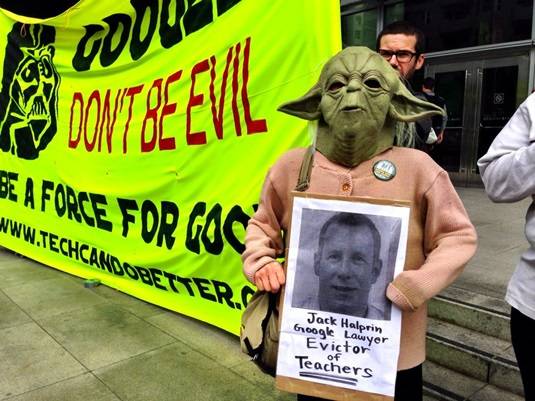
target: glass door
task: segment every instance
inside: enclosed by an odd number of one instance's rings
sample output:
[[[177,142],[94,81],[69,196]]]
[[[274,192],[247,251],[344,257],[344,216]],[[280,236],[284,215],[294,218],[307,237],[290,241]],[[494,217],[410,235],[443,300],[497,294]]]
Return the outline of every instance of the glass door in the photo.
[[[449,172],[453,172],[457,173],[461,171],[461,151],[463,147],[462,141],[467,135],[463,133],[464,121],[464,111],[465,97],[468,95],[467,90],[467,85],[468,71],[464,70],[457,71],[446,71],[435,74],[436,84],[435,92],[440,94],[444,99],[447,99],[446,104],[448,115],[448,120],[442,143],[431,148],[430,154],[436,162]]]
[[[482,89],[479,122],[479,133],[477,145],[477,159],[485,154],[493,140],[514,113],[517,107],[516,100],[516,93],[518,85],[519,66],[517,65],[503,67],[485,68],[478,70],[478,74],[482,74]]]
[[[443,142],[435,146],[430,153],[434,160],[446,170],[456,185],[471,186],[482,186],[477,167],[477,159],[485,154],[493,140],[510,118],[518,106],[528,94],[528,55],[494,59],[449,63],[427,63],[426,76],[434,77],[436,81],[435,92],[446,100],[448,119]]]

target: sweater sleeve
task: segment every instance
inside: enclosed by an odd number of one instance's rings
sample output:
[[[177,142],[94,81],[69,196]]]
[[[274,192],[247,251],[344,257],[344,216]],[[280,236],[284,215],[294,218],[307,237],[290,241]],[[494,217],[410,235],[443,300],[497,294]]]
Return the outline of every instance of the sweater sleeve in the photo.
[[[404,310],[414,310],[448,286],[459,276],[465,265],[475,253],[477,245],[477,235],[474,227],[471,223],[464,207],[445,171],[441,171],[425,194],[425,200],[427,207],[424,211],[424,251],[426,258],[422,266],[417,269],[404,271],[396,277],[387,290],[387,297]]]
[[[478,164],[487,194],[494,202],[516,202],[535,193],[535,128],[533,124],[535,111],[535,98],[532,94],[518,109],[490,146],[488,152],[479,160]]]
[[[284,250],[284,246],[281,226],[283,205],[275,189],[268,172],[262,191],[261,197],[257,211],[249,221],[246,229],[245,244],[245,250],[242,255],[243,267],[244,273],[248,280],[254,284],[254,276],[257,271],[265,265],[275,260]]]

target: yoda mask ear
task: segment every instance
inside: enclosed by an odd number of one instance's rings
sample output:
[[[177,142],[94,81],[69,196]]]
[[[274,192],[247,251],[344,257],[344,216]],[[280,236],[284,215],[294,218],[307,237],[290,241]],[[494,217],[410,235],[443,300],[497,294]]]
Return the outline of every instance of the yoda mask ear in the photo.
[[[318,130],[316,142],[316,149],[333,162],[349,167],[353,167],[392,146],[394,135],[394,121],[414,121],[427,116],[441,113],[441,109],[434,105],[414,97],[401,82],[397,73],[381,56],[365,47],[348,47],[333,57],[324,65],[318,82],[302,97],[282,105],[278,110],[308,120],[318,120]]]
[[[317,84],[309,90],[305,95],[300,98],[282,105],[277,110],[309,121],[318,120],[322,114],[319,109],[322,93],[322,88]]]
[[[444,113],[443,109],[436,105],[420,99],[415,96],[407,89],[405,85],[399,84],[397,89],[392,98],[388,114],[389,117],[396,121],[408,122],[412,122],[426,118],[432,117],[433,115],[442,114]]]

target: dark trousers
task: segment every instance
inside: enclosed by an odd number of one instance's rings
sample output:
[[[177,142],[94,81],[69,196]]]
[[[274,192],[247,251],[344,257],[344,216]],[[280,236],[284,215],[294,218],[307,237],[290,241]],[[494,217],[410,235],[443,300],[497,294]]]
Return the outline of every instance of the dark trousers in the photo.
[[[526,401],[535,401],[535,343],[534,339],[535,331],[535,320],[534,320],[523,314],[513,307],[511,310],[511,318],[510,322],[512,343],[520,371],[523,383]]]
[[[422,389],[423,385],[422,372],[422,364],[410,369],[398,371],[396,379],[395,392],[395,401],[422,401],[423,397]],[[325,399],[297,394],[297,400],[302,401],[319,401]]]

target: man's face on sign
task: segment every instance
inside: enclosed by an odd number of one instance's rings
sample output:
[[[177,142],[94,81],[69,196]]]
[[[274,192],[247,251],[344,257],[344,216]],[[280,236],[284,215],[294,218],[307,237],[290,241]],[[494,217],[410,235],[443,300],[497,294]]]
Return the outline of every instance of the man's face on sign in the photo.
[[[408,80],[413,76],[415,71],[420,69],[423,65],[424,61],[424,54],[416,54],[416,47],[417,39],[415,35],[395,34],[387,34],[381,37],[378,51],[403,78]]]
[[[319,249],[320,254],[315,263],[315,271],[319,278],[319,304],[320,310],[357,316],[365,316],[368,308],[368,298],[371,286],[377,279],[382,266],[375,248],[374,238],[370,228],[365,223],[356,226],[334,223],[326,230],[324,240]]]

